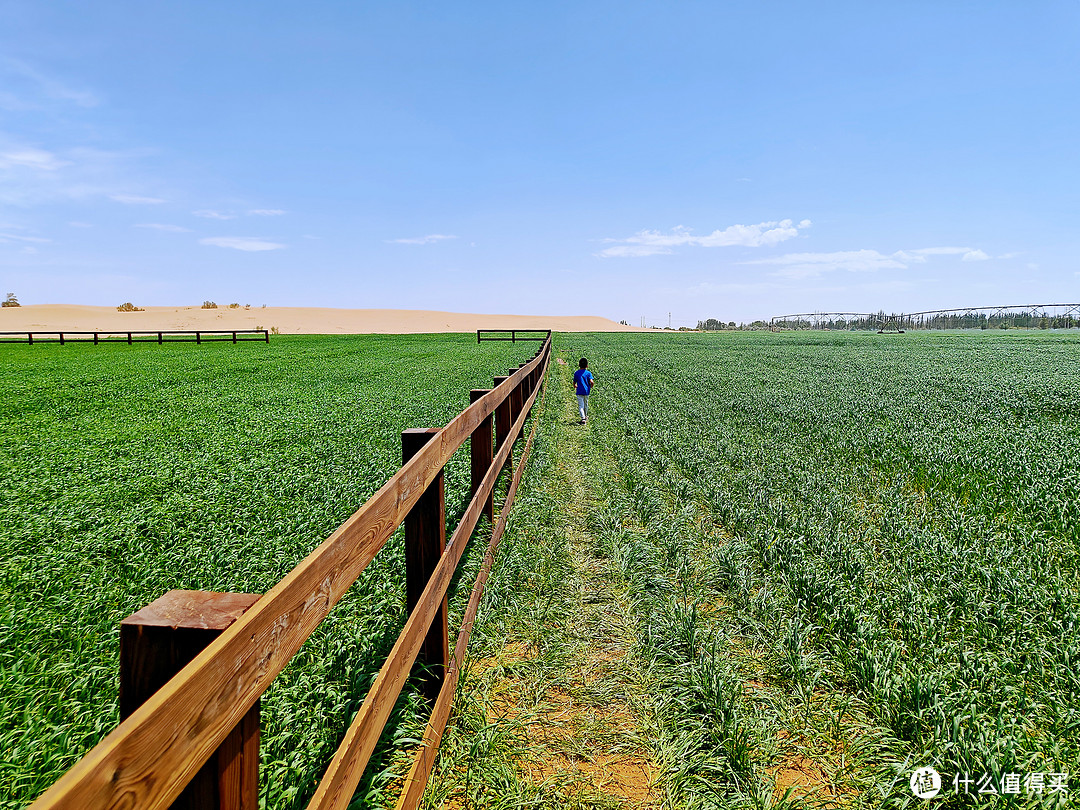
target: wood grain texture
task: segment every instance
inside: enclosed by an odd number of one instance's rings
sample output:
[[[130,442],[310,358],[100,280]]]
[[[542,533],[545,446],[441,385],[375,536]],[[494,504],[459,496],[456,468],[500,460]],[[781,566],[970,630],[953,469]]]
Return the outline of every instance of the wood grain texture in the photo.
[[[120,643],[120,717],[125,719],[167,682],[259,599],[259,594],[223,593],[174,589],[122,621]],[[258,799],[259,729],[259,706],[256,702],[171,804],[171,810],[249,810],[257,810]]]
[[[473,433],[470,440],[470,496],[475,496],[493,459],[493,417],[489,415],[484,419]],[[485,503],[483,514],[487,516],[490,521],[494,522],[494,500],[493,493],[489,493]],[[489,392],[483,389],[472,389],[470,393],[470,402],[475,402]]]
[[[444,475],[441,470],[404,520],[406,599],[407,612],[411,612],[418,602],[445,549],[446,526]],[[417,666],[428,670],[423,677],[423,692],[433,704],[441,688],[450,656],[448,636],[447,599],[445,595],[419,651]],[[403,462],[407,461],[438,433],[436,429],[412,429],[402,432],[402,452]]]
[[[534,421],[498,519],[493,528],[492,536],[460,626],[454,652],[449,663],[445,682],[436,700],[419,748],[415,753],[411,767],[395,805],[395,810],[415,810],[421,803],[451,711],[458,681],[481,598],[494,562],[494,557],[503,535],[524,467],[527,461],[536,431],[536,422]],[[541,369],[540,379],[543,383],[546,367]],[[546,397],[546,388],[540,395]]]
[[[308,810],[346,810],[416,657],[421,643],[436,611],[444,598],[451,579],[482,511],[484,497],[494,486],[510,452],[514,438],[522,432],[527,414],[524,409],[511,429],[508,440],[498,452],[478,492],[470,502],[420,600],[410,615],[404,628],[355,717],[308,806]]]
[[[75,808],[82,810],[137,807],[152,810],[167,807],[267,688],[374,557],[453,453],[541,359],[540,355],[502,384],[461,412],[342,525],[190,663],[108,735],[33,804],[32,809]]]

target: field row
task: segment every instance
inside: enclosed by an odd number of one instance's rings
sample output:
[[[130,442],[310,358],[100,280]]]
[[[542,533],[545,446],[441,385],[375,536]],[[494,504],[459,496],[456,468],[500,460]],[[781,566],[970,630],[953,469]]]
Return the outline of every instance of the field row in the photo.
[[[431,800],[498,808],[500,802],[537,807],[598,807],[619,800],[574,782],[572,773],[603,771],[603,746],[617,740],[626,756],[648,760],[649,793],[624,791],[623,805],[765,809],[804,806],[875,808],[919,805],[907,783],[916,766],[933,766],[945,777],[944,806],[962,806],[952,778],[988,776],[999,789],[1007,775],[1076,774],[1080,767],[1080,399],[1076,336],[731,334],[563,336],[557,345],[572,364],[556,369],[566,384],[575,358],[585,353],[597,378],[588,427],[574,425],[569,384],[541,427],[537,455],[475,636],[477,664],[462,696],[461,726],[451,737]],[[626,660],[605,641],[594,649],[582,620],[596,600],[614,600],[607,610],[633,629]],[[1058,808],[1071,794],[1023,789],[1016,803]],[[532,751],[552,749],[577,770],[537,764]],[[566,482],[585,481],[583,499]]]
[[[622,481],[646,526],[662,518],[664,502],[698,506],[719,538],[705,545],[705,585],[716,592],[723,625],[761,647],[765,670],[733,672],[733,679],[765,679],[798,695],[850,695],[899,741],[891,754],[947,773],[1076,772],[1080,763],[1080,592],[1080,399],[1079,341],[1071,337],[997,338],[923,335],[883,340],[867,336],[781,336],[653,342],[599,338],[592,350],[605,389],[594,405],[604,444],[614,451]]]

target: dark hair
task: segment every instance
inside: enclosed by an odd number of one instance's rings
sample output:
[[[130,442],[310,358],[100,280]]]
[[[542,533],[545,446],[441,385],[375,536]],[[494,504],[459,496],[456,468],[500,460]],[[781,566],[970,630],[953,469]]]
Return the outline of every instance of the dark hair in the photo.
[[[583,369],[587,368],[588,364],[588,360],[584,357],[580,359],[579,364],[579,369]]]

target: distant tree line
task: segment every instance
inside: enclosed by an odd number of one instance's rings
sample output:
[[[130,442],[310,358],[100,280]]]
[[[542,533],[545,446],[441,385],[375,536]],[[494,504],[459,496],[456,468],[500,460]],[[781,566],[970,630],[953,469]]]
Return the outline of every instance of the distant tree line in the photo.
[[[1029,329],[1064,329],[1080,327],[1080,320],[1074,315],[1051,315],[1035,312],[1003,312],[994,314],[983,312],[932,313],[917,315],[894,313],[887,314],[883,311],[863,316],[848,316],[832,318],[825,316],[809,318],[777,320],[774,325],[779,328],[788,329],[857,330],[877,330],[883,328],[897,328],[906,330],[991,329],[1024,328]]]
[[[768,328],[769,324],[761,320],[757,320],[750,323],[737,323],[733,321],[724,322],[716,319],[711,318],[704,320],[698,320],[696,329],[699,331],[721,331],[744,330],[755,330],[764,328]]]

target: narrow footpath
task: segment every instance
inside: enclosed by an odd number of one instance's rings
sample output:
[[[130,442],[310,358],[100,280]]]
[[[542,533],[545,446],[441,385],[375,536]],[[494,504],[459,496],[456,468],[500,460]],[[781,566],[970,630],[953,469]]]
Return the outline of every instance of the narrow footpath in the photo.
[[[462,689],[464,701],[483,710],[483,723],[468,729],[469,705],[460,707],[455,753],[444,752],[439,785],[428,794],[432,807],[482,807],[505,803],[513,793],[537,808],[657,808],[665,806],[649,747],[648,719],[640,666],[633,660],[634,626],[627,592],[607,555],[597,554],[601,541],[591,526],[600,501],[590,482],[591,457],[586,440],[592,425],[579,425],[571,376],[572,366],[559,354],[552,365],[541,434],[548,433],[532,473],[536,497],[523,499],[521,520],[515,515],[517,533],[506,545],[517,544],[520,555],[536,557],[538,547],[550,556],[526,561],[540,573],[523,572],[522,592],[507,597],[522,620],[497,628],[481,623],[481,634],[491,639],[469,663]],[[517,569],[515,549],[504,547],[509,557],[503,568]],[[537,584],[545,574],[552,576],[551,588]],[[502,607],[492,606],[488,615],[496,614]]]

